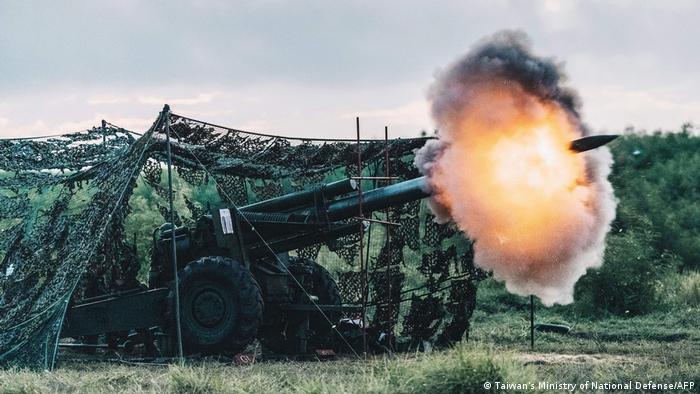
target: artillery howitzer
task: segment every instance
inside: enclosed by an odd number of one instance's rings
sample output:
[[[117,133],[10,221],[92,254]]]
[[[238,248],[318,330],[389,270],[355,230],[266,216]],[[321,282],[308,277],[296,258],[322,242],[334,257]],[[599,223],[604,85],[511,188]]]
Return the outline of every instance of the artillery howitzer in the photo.
[[[105,333],[122,333],[134,330],[141,332],[140,339],[150,341],[149,330],[161,326],[163,334],[173,334],[175,310],[171,246],[173,235],[176,242],[182,335],[185,353],[218,353],[240,350],[258,337],[273,350],[280,352],[305,353],[308,344],[327,347],[333,336],[332,327],[343,312],[359,311],[357,306],[344,306],[337,285],[326,269],[315,261],[289,256],[289,251],[339,238],[360,231],[361,224],[352,219],[360,215],[360,203],[364,214],[427,197],[424,177],[364,192],[360,200],[356,180],[346,179],[238,208],[230,207],[219,208],[197,219],[194,229],[164,224],[154,231],[149,287],[86,299],[72,306],[68,311],[62,333],[63,337],[93,336]],[[166,347],[172,349],[172,342],[167,346],[169,335],[164,335]]]
[[[359,231],[365,223],[357,217],[430,196],[425,176],[359,193],[355,179],[346,179],[241,207],[221,207],[197,219],[193,229],[165,224],[154,230],[149,286],[83,300],[70,307],[61,335],[65,337],[95,336],[101,334],[138,333],[137,338],[148,346],[152,344],[154,328],[162,334],[163,350],[173,350],[176,308],[172,258],[173,236],[177,256],[182,340],[186,353],[222,353],[240,350],[257,338],[277,352],[304,353],[308,347],[327,347],[333,336],[333,327],[343,312],[357,312],[360,307],[344,305],[335,282],[326,269],[315,261],[289,256],[289,251],[336,239]],[[594,136],[572,141],[571,149],[580,153],[611,141],[611,136]],[[126,348],[136,342],[126,341]]]

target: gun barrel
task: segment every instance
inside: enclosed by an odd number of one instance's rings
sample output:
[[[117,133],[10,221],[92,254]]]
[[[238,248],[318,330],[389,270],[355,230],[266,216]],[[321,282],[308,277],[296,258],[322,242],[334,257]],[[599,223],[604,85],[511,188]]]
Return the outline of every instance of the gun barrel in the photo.
[[[371,190],[362,194],[362,209],[364,214],[367,214],[390,207],[417,200],[430,196],[429,189],[426,177],[419,177],[384,187]],[[327,208],[327,216],[331,221],[347,219],[359,215],[360,198],[359,194],[348,197],[331,202]]]
[[[363,216],[368,216],[373,212],[423,199],[431,195],[431,189],[427,177],[423,176],[394,184],[369,190],[361,194],[356,192],[358,183],[350,178],[315,187],[310,190],[298,192],[252,204],[241,208],[245,219],[243,242],[248,244],[249,255],[256,258],[265,256],[271,247],[275,253],[280,253],[347,235],[359,230],[357,223],[343,223],[344,220],[359,216],[361,207]],[[569,148],[576,152],[581,152],[601,146],[615,138],[615,136],[592,136],[573,141]],[[267,241],[260,242],[259,236],[246,235],[249,225],[254,225],[256,229]]]
[[[352,179],[345,179],[330,183],[308,190],[301,191],[262,201],[242,207],[240,211],[249,212],[282,212],[305,206],[313,205],[316,197],[318,193],[321,193],[327,198],[333,197],[353,192],[357,189],[357,182]]]

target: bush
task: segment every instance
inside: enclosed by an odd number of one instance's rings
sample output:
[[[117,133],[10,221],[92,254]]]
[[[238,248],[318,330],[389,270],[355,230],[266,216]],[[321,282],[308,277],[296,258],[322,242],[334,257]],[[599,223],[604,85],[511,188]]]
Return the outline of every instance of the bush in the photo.
[[[670,276],[662,283],[660,290],[664,292],[665,300],[672,306],[683,306],[700,307],[700,272],[691,272],[679,273]]]
[[[684,275],[679,284],[678,297],[679,302],[687,305],[696,306],[700,306],[700,272],[695,272]]]
[[[589,314],[597,314],[604,311],[619,315],[639,315],[650,311],[658,303],[657,291],[661,278],[667,275],[674,263],[672,258],[666,255],[658,256],[651,244],[651,235],[642,231],[634,230],[629,230],[623,233],[611,236],[607,240],[604,265],[598,270],[589,271],[578,283],[576,289],[579,309]]]
[[[618,207],[617,214],[607,238],[604,262],[601,268],[589,271],[576,285],[577,306],[580,312],[591,315],[597,315],[604,312],[625,316],[645,314],[658,304],[663,279],[673,272],[681,263],[676,255],[656,248],[656,241],[659,237],[652,222],[645,213],[643,214],[631,207],[621,203]]]
[[[620,206],[642,213],[648,218],[659,236],[654,238],[653,243],[654,248],[659,251],[668,251],[679,257],[684,269],[698,269],[700,265],[700,179],[697,175],[700,165],[700,139],[692,133],[690,125],[684,125],[680,133],[655,133],[651,135],[633,134],[626,135],[611,145],[615,161],[610,179],[614,187],[616,196],[620,199]]]

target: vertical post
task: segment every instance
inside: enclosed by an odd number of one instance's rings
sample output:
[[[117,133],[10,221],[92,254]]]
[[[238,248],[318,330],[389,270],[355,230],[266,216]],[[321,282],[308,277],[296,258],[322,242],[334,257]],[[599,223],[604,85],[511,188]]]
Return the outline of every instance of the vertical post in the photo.
[[[530,344],[531,350],[534,350],[534,301],[534,297],[532,294],[530,297]]]
[[[103,137],[103,146],[106,146],[106,121],[103,119],[101,122],[101,129]]]
[[[358,174],[359,181],[358,184],[358,201],[360,224],[359,222],[360,229],[359,252],[361,275],[362,273],[362,315],[361,319],[362,327],[363,351],[363,355],[366,359],[367,353],[366,322],[367,286],[367,268],[363,257],[364,241],[364,216],[362,202],[363,202],[362,175],[362,161],[359,117],[356,117],[357,154]]]
[[[171,255],[173,267],[175,300],[175,318],[176,330],[177,354],[179,363],[183,364],[183,352],[180,317],[180,304],[179,285],[175,226],[175,215],[173,194],[172,171],[172,160],[170,130],[170,107],[166,104],[163,109],[164,123],[166,134],[168,182],[169,207],[170,211],[171,231]]]
[[[387,254],[387,265],[385,268],[385,275],[387,282],[387,288],[388,290],[387,295],[391,301],[392,293],[392,287],[391,266],[392,262],[391,257],[392,250],[391,249],[391,226],[384,226],[386,235],[386,241],[385,239]],[[389,153],[388,136],[388,126],[385,126],[384,135],[384,160],[385,166],[384,175],[387,179],[389,183],[390,175]],[[393,324],[391,329],[387,334],[387,343],[390,348],[393,341]],[[387,208],[385,212],[387,222],[391,222],[390,213],[392,209]]]

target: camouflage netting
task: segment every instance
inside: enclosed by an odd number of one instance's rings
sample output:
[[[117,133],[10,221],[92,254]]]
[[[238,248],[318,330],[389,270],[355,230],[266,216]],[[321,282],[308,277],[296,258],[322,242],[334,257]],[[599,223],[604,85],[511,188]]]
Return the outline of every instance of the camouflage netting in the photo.
[[[155,201],[152,209],[161,213],[161,222],[169,221],[167,193],[162,174],[165,158],[164,120],[160,115],[150,130],[136,140],[131,133],[111,125],[57,138],[0,141],[0,314],[0,365],[16,365],[49,369],[54,366],[58,339],[64,313],[71,300],[137,286],[143,279],[145,249],[137,250],[127,231],[135,190],[142,190]],[[374,215],[377,219],[393,221],[401,226],[372,225],[365,235],[365,250],[359,251],[359,235],[353,235],[321,245],[298,250],[294,253],[317,260],[335,275],[347,303],[361,302],[364,279],[359,262],[360,251],[368,262],[368,316],[374,326],[405,341],[435,340],[448,343],[461,339],[468,327],[481,273],[473,267],[471,243],[463,239],[452,225],[437,225],[423,202],[414,202]],[[172,148],[178,183],[175,188],[177,222],[188,226],[212,204],[222,202],[243,205],[305,188],[311,185],[357,175],[357,145],[349,141],[314,141],[255,134],[213,125],[171,114]],[[419,176],[412,164],[413,150],[423,145],[426,139],[389,140],[389,174],[404,180]],[[361,145],[364,176],[385,176],[384,141],[364,141]],[[382,182],[365,180],[363,189],[382,186]],[[192,190],[213,189],[215,197]]]
[[[0,140],[0,252],[2,259],[0,266],[0,364],[49,369],[53,367],[62,320],[74,289],[86,268],[98,257],[98,249],[108,249],[104,241],[120,234],[128,200],[141,164],[145,158],[153,130],[160,120],[138,141],[123,130],[112,126],[45,140]],[[119,242],[109,243],[111,249],[118,247]]]

